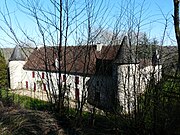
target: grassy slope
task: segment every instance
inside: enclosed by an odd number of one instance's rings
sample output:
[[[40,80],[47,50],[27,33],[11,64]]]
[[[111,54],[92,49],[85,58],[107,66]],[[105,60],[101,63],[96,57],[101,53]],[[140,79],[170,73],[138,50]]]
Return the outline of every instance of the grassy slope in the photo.
[[[94,126],[90,126],[89,121],[90,116],[91,118],[91,114],[87,112],[83,112],[83,118],[80,124],[80,128],[76,128],[76,122],[75,124],[76,118],[75,116],[76,112],[74,109],[70,109],[69,114],[70,117],[67,120],[67,117],[61,118],[58,117],[58,114],[55,115],[47,112],[51,109],[49,109],[49,105],[45,102],[40,100],[29,98],[31,97],[24,96],[20,96],[16,94],[13,94],[8,92],[8,97],[7,95],[7,91],[3,90],[2,91],[2,98],[3,102],[6,107],[0,108],[0,132],[4,135],[25,135],[23,134],[39,135],[43,134],[44,135],[54,135],[58,134],[59,131],[64,131],[61,135],[65,134],[74,135],[74,134],[79,135],[83,134],[84,135],[112,135],[115,133],[113,129],[113,125],[111,125],[105,116],[97,115],[95,116],[96,122],[95,120]]]
[[[50,114],[46,111],[36,111],[39,110],[44,110],[48,109],[48,105],[46,102],[28,97],[26,96],[20,96],[16,94],[13,94],[4,90],[1,90],[2,94],[2,96],[1,100],[3,101],[4,106],[5,107],[1,106],[0,111],[0,133],[4,135],[29,135],[27,134],[34,135],[55,135],[57,134],[59,129],[61,129],[58,124],[56,119]]]

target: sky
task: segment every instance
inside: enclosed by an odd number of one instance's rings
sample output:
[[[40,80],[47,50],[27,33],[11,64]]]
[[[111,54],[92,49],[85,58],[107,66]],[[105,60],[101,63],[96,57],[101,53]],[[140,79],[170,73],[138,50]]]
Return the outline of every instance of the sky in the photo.
[[[135,14],[138,13],[141,7],[142,3],[144,3],[143,6],[143,10],[141,26],[140,31],[142,32],[146,32],[150,38],[156,38],[160,41],[162,41],[166,22],[167,19],[167,25],[165,33],[164,45],[175,45],[174,31],[173,24],[172,16],[173,12],[173,0],[134,0],[134,5],[129,5],[134,8]],[[18,39],[23,40],[28,40],[23,36],[25,35],[21,32],[20,27],[33,39],[37,41],[38,45],[42,42],[36,37],[39,37],[38,29],[36,24],[32,17],[27,15],[27,14],[22,12],[22,7],[18,6],[18,4],[14,1],[16,0],[6,0],[8,7],[11,19],[8,19],[8,21],[11,25]],[[101,13],[106,12],[106,16],[103,18],[106,18],[103,24],[104,28],[108,28],[113,27],[118,15],[122,12],[119,10],[126,7],[123,7],[127,4],[127,0],[104,0],[102,4],[103,6],[99,9],[103,11]],[[1,12],[0,18],[0,22],[2,29],[0,29],[0,46],[3,47],[14,47],[17,43],[13,41],[8,34],[10,34],[10,30],[5,26],[4,21],[2,14],[4,14],[7,18],[7,11],[5,7],[5,0],[1,0],[0,10]],[[49,8],[50,3],[46,0],[39,0],[40,2],[40,6],[49,7],[48,11],[49,10],[53,11],[53,10],[50,6]],[[76,4],[77,9],[81,9],[80,8],[83,3],[83,0],[79,0]],[[100,24],[100,20],[102,17],[102,13],[98,14],[100,19],[98,19],[96,24],[93,26],[95,27]],[[84,19],[85,20],[83,15],[79,16],[79,22]],[[97,2],[96,9],[97,8],[100,3]],[[75,24],[72,24],[72,27],[75,27]],[[84,28],[81,27],[83,30]],[[70,38],[73,39],[73,37]]]

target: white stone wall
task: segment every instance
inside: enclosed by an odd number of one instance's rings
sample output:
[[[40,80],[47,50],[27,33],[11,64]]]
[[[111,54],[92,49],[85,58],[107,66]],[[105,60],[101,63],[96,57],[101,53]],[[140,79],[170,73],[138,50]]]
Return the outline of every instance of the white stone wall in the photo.
[[[37,98],[43,100],[47,100],[47,97],[46,92],[44,88],[44,84],[45,86],[47,91],[51,93],[53,93],[53,92],[58,95],[58,77],[59,77],[58,73],[49,73],[51,72],[46,73],[45,71],[38,71],[24,70],[23,67],[26,61],[10,61],[9,63],[10,83],[10,88],[13,90],[21,90],[21,94],[27,94],[27,96],[32,96],[30,97]],[[83,88],[83,76],[77,75],[66,75],[66,84],[68,89],[66,95],[67,97],[68,95],[69,99],[75,101],[75,89],[78,88],[79,90],[79,100],[81,101],[82,94]],[[76,76],[79,77],[79,82],[76,86],[75,82],[75,78]],[[62,86],[63,86],[65,82],[63,82],[63,75],[65,74],[61,74],[61,80]],[[87,95],[87,86],[85,85],[84,95]],[[89,79],[89,77],[86,77],[84,82],[86,85],[86,83]],[[42,78],[42,74],[44,74],[44,78]],[[34,73],[34,78],[33,75],[33,71]]]
[[[160,80],[162,77],[162,65],[158,65],[154,67],[152,66],[148,66],[140,70],[141,78],[141,79],[145,81],[145,85],[146,84],[150,81],[150,78],[153,74],[154,76],[154,78],[156,82]]]
[[[43,92],[44,90],[44,85],[46,85],[46,90],[51,93],[53,93],[53,92],[57,95],[59,94],[58,87],[58,77],[59,77],[58,73],[49,73],[51,72],[46,73],[45,71],[36,71],[24,70],[24,75],[22,83],[23,89],[26,89],[27,85],[26,83],[28,82],[28,90],[35,92],[34,91],[34,84],[36,84],[36,88],[35,93],[38,92]],[[66,96],[69,96],[70,101],[71,100],[75,100],[75,91],[76,87],[75,82],[75,78],[76,76],[79,77],[79,84],[77,84],[77,88],[79,89],[79,98],[81,102],[81,98],[83,89],[83,76],[77,75],[66,75],[66,85],[68,90],[67,91]],[[63,82],[63,75],[65,74],[61,74],[61,79],[62,87],[63,87],[65,82]],[[87,96],[87,89],[86,84],[85,87],[85,93]],[[85,80],[85,84],[89,79],[89,77],[86,77]],[[42,75],[44,72],[44,78],[43,80]],[[34,79],[33,77],[32,72],[34,72]],[[40,99],[43,99],[41,96]]]
[[[139,69],[139,65],[131,64],[127,64],[129,65],[119,65],[117,69],[117,77],[118,93],[120,105],[124,106],[123,107],[123,111],[125,112],[132,111],[134,106],[134,100],[138,95],[140,93],[144,92],[145,88],[149,81],[152,73],[154,73],[155,80],[157,81],[161,79],[161,70],[162,66],[157,66],[154,68],[153,66],[149,66],[142,69]],[[25,63],[25,61],[10,61],[9,63],[10,79],[10,83],[11,89],[23,89],[31,92],[30,96],[34,98],[38,98],[43,100],[47,100],[46,91],[44,91],[44,85],[46,86],[46,90],[51,92],[49,93],[53,92],[58,95],[58,73],[47,73],[44,71],[37,71],[23,70],[23,66]],[[71,101],[75,101],[77,103],[75,99],[75,91],[76,87],[79,89],[79,98],[81,102],[81,100],[83,89],[83,76],[77,75],[66,75],[66,84],[68,89],[66,95],[67,96],[68,96]],[[112,79],[110,76],[110,78],[102,76],[103,77],[98,78],[94,77],[94,78],[95,79],[91,78],[91,83],[95,84],[90,86],[96,89],[102,89],[104,90],[100,90],[105,95],[100,95],[102,99],[108,95],[108,92],[114,84],[113,85],[114,80],[115,82],[117,81]],[[88,96],[87,95],[87,87],[86,83],[89,81],[90,77],[86,77],[85,80],[85,86],[84,95]],[[75,76],[79,77],[79,82],[76,86],[75,82]],[[61,74],[61,79],[62,85],[64,85],[63,78],[63,74]],[[98,88],[95,88],[97,85],[97,81],[99,81]],[[36,85],[36,90],[34,90],[34,85]],[[43,72],[44,74],[44,80],[42,77]],[[34,77],[33,77],[32,73],[33,71],[34,73]],[[48,84],[49,82],[49,86],[48,88]]]
[[[25,61],[11,61],[9,62],[9,66],[10,82],[10,88],[13,89],[20,89],[23,87],[23,83],[22,85],[24,78],[24,73],[23,66],[25,63]]]
[[[132,64],[128,64],[130,65],[122,65],[118,66],[118,74],[117,78],[118,76],[118,82],[117,80],[118,85],[118,89],[119,99],[120,104],[123,108],[123,112],[128,112],[132,110],[133,109],[133,105],[134,101],[135,91],[138,91],[138,77],[139,79],[138,72],[138,65]]]
[[[160,65],[153,67],[154,66],[149,66],[142,69],[139,69],[139,68],[138,64],[130,64],[128,65],[122,65],[118,66],[118,73],[117,71],[118,77],[118,88],[119,100],[120,104],[123,108],[123,112],[125,113],[130,112],[133,110],[134,110],[135,102],[134,102],[138,95],[142,93],[143,93],[146,88],[146,87],[148,84],[153,73],[154,75],[155,81],[158,82],[161,78],[161,70],[162,66]]]

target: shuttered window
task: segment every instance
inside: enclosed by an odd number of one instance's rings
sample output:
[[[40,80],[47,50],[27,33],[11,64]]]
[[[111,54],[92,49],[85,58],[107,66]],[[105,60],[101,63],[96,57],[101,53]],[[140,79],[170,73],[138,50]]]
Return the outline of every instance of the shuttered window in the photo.
[[[42,72],[42,79],[44,79],[44,72]]]
[[[36,90],[36,83],[34,83],[34,93]]]
[[[26,89],[28,89],[28,81],[26,81]]]
[[[63,75],[63,82],[67,81],[66,80],[66,75]]]
[[[43,85],[44,91],[46,91],[46,84],[44,82]]]
[[[32,74],[32,78],[35,78],[35,72],[33,70]]]
[[[75,100],[79,100],[79,89],[77,87],[75,90]]]
[[[77,75],[75,78],[75,84],[79,84],[79,77]]]

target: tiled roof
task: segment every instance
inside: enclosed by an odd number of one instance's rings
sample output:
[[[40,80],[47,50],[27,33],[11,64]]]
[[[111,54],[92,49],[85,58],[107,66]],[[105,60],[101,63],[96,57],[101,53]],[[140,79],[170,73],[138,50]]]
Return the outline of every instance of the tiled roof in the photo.
[[[18,44],[14,49],[12,54],[9,60],[10,61],[15,61],[13,60],[20,61],[22,60],[23,62],[25,59],[25,58],[20,47],[19,46]]]
[[[11,55],[12,55],[15,48],[0,48],[1,52],[2,52],[4,57],[5,57],[6,63],[8,63],[11,57]],[[28,58],[32,52],[33,52],[34,48],[26,47],[20,47],[23,57],[25,57],[27,60],[27,56]]]
[[[135,61],[135,57],[133,49],[128,45],[127,41],[127,37],[125,36],[122,41],[121,46],[120,44],[120,49],[119,49],[117,54],[116,59],[114,62],[118,64],[124,64],[137,63],[137,61]]]
[[[67,73],[82,74],[84,73],[88,75],[94,74],[96,69],[96,60],[99,59],[110,60],[114,60],[120,47],[121,46],[102,46],[102,47],[101,51],[97,51],[96,48],[98,46],[92,45],[94,46],[67,46],[66,49],[66,53],[64,53],[65,51],[65,46],[61,47],[61,51],[60,52],[62,57],[61,57],[60,61],[61,67],[61,71],[64,72],[66,66],[66,71]],[[55,59],[58,59],[58,47],[45,47],[47,48],[42,47],[42,48],[37,49],[32,53],[28,59],[28,60],[24,66],[24,69],[29,70],[39,70],[46,71],[44,70],[52,71],[56,72],[57,70],[55,66]]]

